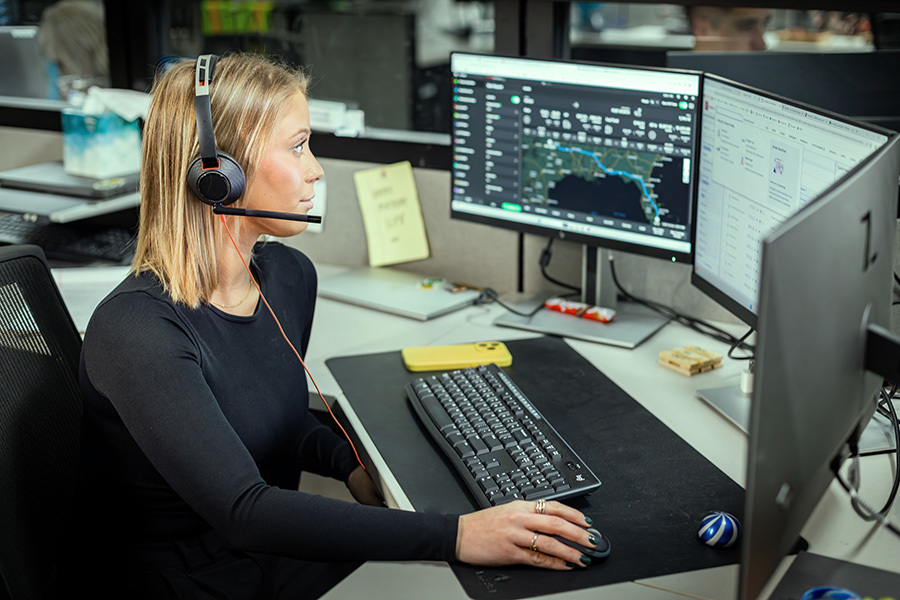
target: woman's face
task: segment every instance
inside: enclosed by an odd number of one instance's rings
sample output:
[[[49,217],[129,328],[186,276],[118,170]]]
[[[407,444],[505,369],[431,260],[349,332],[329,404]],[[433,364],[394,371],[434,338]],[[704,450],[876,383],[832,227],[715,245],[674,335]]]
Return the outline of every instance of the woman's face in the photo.
[[[245,207],[252,209],[306,214],[313,209],[314,183],[323,177],[324,172],[309,148],[310,130],[308,103],[303,93],[298,92],[289,100],[284,115],[277,124],[258,164]],[[265,219],[251,219],[261,233],[282,237],[295,235],[305,230],[307,226],[305,222]]]

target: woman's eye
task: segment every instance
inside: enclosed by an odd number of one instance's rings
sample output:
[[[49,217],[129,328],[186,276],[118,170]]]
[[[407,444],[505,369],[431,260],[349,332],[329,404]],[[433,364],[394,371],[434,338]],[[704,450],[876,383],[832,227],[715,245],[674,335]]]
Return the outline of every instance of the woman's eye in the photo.
[[[303,143],[299,143],[301,144],[298,144],[292,148],[292,151],[298,154],[302,154],[303,149],[305,144]]]

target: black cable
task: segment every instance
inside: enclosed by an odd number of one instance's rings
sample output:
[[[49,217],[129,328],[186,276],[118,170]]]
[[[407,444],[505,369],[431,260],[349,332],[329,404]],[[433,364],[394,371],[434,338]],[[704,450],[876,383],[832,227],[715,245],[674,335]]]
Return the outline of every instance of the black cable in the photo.
[[[893,277],[895,282],[899,287],[900,285],[900,276],[898,276],[897,272],[893,270]],[[892,306],[896,306],[896,305],[900,304],[900,300],[896,300],[892,302]]]
[[[850,496],[853,509],[862,518],[867,521],[877,521],[896,535],[900,536],[900,529],[886,519],[900,487],[900,469],[895,474],[891,491],[887,500],[881,510],[877,511],[870,506],[858,494],[858,479],[857,465],[859,457],[858,444],[854,441],[850,445],[850,458],[855,464],[851,465],[851,471],[854,475],[854,483],[856,487],[845,481],[840,472],[840,465],[836,460],[832,465],[832,469],[839,483]],[[897,385],[893,385],[889,393],[882,388],[879,404],[883,403],[887,404],[894,431],[896,451],[900,455],[900,422],[892,402],[893,395],[897,392]]]
[[[879,408],[887,407],[888,417],[892,425],[895,445],[894,452],[900,458],[900,421],[893,403],[893,397],[897,390],[897,384],[891,386],[890,392],[886,392],[883,387],[881,391],[881,399],[879,402]],[[893,503],[900,488],[900,469],[895,476],[891,491],[885,505],[880,512],[886,514]]]
[[[549,281],[561,287],[568,289],[573,291],[556,296],[564,298],[578,294],[581,295],[581,289],[551,277],[546,271],[552,257],[551,248],[554,238],[550,237],[548,241],[547,245],[542,252],[539,261],[539,265],[543,276]],[[491,302],[495,302],[508,311],[512,313],[523,317],[530,318],[544,308],[543,302],[529,312],[520,311],[506,304],[498,298],[500,297],[495,290],[491,288],[483,288],[480,297],[476,300],[476,304],[485,304]]]
[[[888,521],[884,515],[879,515],[875,514],[873,519],[871,518],[874,512],[871,508],[866,506],[867,513],[861,512],[859,504],[865,505],[865,502],[860,499],[857,494],[857,490],[853,489],[843,478],[839,473],[839,469],[835,469],[838,482],[851,497],[851,504],[859,516],[868,521],[877,520],[890,531],[900,537],[900,528]]]
[[[513,308],[501,301],[496,291],[491,288],[482,288],[481,294],[476,301],[476,304],[485,304],[491,302],[495,302],[508,311],[514,314],[525,317],[532,317],[542,309],[544,308],[543,303],[540,304],[530,312],[526,313]]]
[[[551,248],[554,239],[552,236],[548,241],[547,245],[541,254],[539,262],[541,272],[544,278],[554,284],[580,294],[582,290],[580,288],[561,281],[554,278],[548,274],[546,269],[550,262],[552,257]]]
[[[890,399],[884,397],[883,395],[876,408],[877,412],[889,420],[891,417],[890,411],[886,407],[888,402],[893,400],[894,395],[892,394]]]
[[[894,450],[896,456],[900,459],[900,421],[893,403],[893,396],[897,389],[897,385],[893,385],[890,393],[885,397],[882,389],[882,395],[888,408],[894,432],[895,449]],[[889,510],[894,501],[900,486],[900,469],[897,471],[890,495],[885,507],[885,511]]]
[[[735,360],[754,360],[754,354],[750,354],[743,356],[734,356],[733,353],[738,347],[742,345],[745,340],[756,330],[752,326],[742,337],[733,344],[732,344],[727,353],[728,358]]]
[[[613,257],[609,255],[610,270],[613,281],[621,294],[631,301],[641,304],[683,325],[723,343],[744,349],[752,352],[755,348],[742,340],[735,337],[726,331],[703,320],[690,317],[664,305],[634,296],[623,288],[617,277]]]

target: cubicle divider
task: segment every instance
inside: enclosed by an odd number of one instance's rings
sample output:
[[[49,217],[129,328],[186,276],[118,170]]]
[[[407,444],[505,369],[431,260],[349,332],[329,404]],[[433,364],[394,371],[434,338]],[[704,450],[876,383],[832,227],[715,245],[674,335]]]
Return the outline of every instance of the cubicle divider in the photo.
[[[393,267],[432,278],[439,277],[480,287],[490,286],[501,293],[515,291],[518,262],[518,233],[498,230],[475,224],[449,220],[450,172],[442,170],[415,168],[414,175],[429,244],[430,257],[424,260],[400,264]],[[306,232],[285,242],[303,251],[316,263],[350,267],[368,266],[365,231],[353,178],[354,172],[378,166],[374,163],[329,159],[319,159],[326,174],[327,204],[322,233]]]

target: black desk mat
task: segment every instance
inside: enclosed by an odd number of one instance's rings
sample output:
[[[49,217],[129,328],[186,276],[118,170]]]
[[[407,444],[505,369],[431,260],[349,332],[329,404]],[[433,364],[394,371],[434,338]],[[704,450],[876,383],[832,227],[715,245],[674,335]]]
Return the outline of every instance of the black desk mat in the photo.
[[[455,564],[452,569],[469,596],[478,600],[523,598],[738,563],[739,548],[712,549],[696,539],[701,519],[711,511],[726,511],[743,520],[744,490],[566,344],[560,338],[542,337],[505,342],[514,357],[513,366],[504,369],[600,478],[602,486],[590,496],[566,501],[592,518],[596,528],[610,540],[612,551],[607,561],[569,572],[552,572],[524,567],[486,568]],[[425,432],[408,403],[402,386],[419,375],[406,371],[399,352],[333,358],[326,362],[387,464],[417,511],[463,514],[476,508],[455,472]]]

